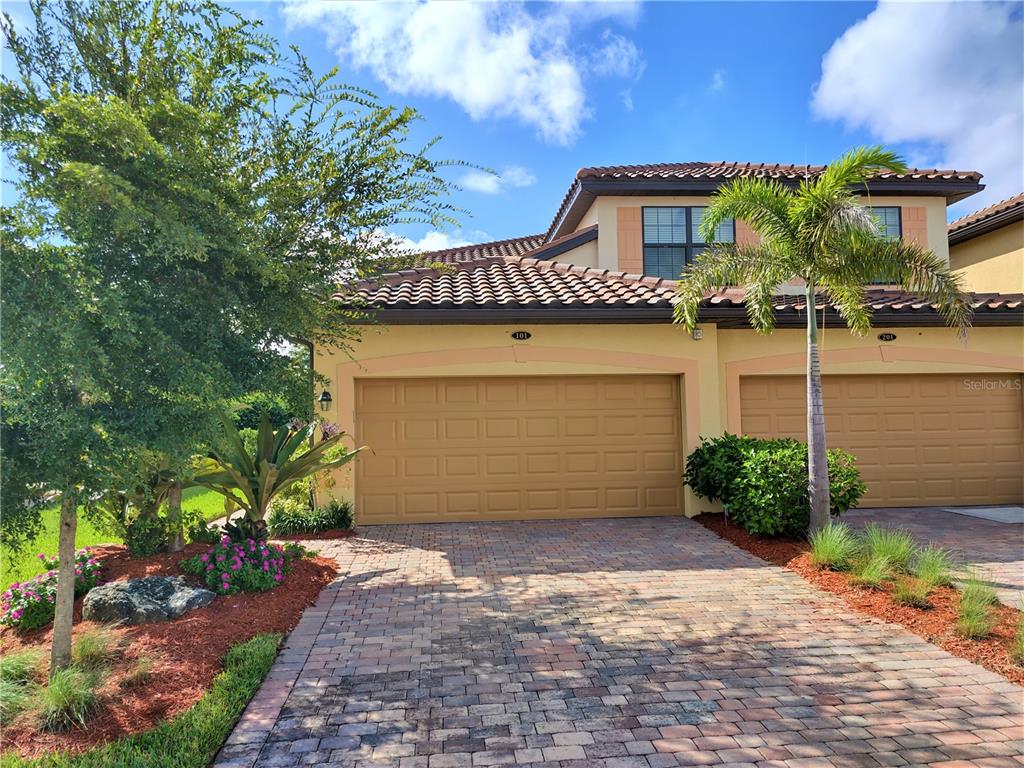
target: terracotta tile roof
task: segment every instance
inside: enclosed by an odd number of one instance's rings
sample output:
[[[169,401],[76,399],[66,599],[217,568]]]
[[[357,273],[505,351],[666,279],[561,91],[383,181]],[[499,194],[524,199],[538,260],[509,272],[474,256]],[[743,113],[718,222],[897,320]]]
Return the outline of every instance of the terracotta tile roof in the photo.
[[[522,256],[544,244],[545,234],[532,235],[469,245],[434,251],[424,252],[418,255],[424,263],[436,262],[449,263],[456,263],[475,259],[501,257],[509,256],[514,257]]]
[[[976,236],[1024,218],[1024,192],[957,219],[948,225],[948,232],[951,243],[962,242]]]
[[[806,165],[728,162],[688,162],[580,168],[576,175],[577,179],[653,178],[670,179],[719,179],[726,180],[742,177],[761,177],[797,180],[818,175],[828,166],[821,165]],[[913,168],[902,174],[890,173],[879,173],[876,178],[891,179],[925,179],[929,180],[948,179],[980,181],[983,175],[974,171],[965,171]]]
[[[402,312],[419,311],[414,317],[423,322],[480,318],[476,311],[510,310],[521,314],[515,317],[525,320],[530,310],[551,310],[554,316],[571,315],[578,310],[602,310],[600,317],[611,322],[641,318],[664,322],[670,320],[676,285],[675,281],[528,258],[503,257],[459,262],[455,273],[444,274],[429,268],[411,269],[355,284],[353,294],[335,296],[336,301],[388,311],[391,319],[399,319]],[[902,324],[933,324],[939,319],[933,306],[913,295],[882,288],[868,290],[868,303],[873,311],[887,317],[900,316]],[[1024,317],[1024,294],[974,294],[974,311],[998,323],[1019,324]],[[705,317],[710,321],[746,322],[742,289],[736,288],[709,295],[705,302]],[[775,305],[780,324],[798,319],[807,307],[803,295],[777,296]],[[817,304],[817,310],[831,309],[822,298]]]
[[[471,307],[544,305],[565,307],[594,305],[617,306],[642,304],[669,307],[676,282],[531,258],[502,257],[457,263],[457,271],[448,275],[429,268],[407,270],[356,284],[356,297],[369,304],[380,307]]]
[[[691,162],[589,167],[579,169],[545,235],[549,238],[557,236],[566,229],[573,229],[595,194],[613,193],[606,188],[617,183],[626,185],[661,184],[663,194],[665,185],[675,181],[682,187],[700,188],[700,194],[707,194],[719,185],[739,177],[763,177],[792,183],[819,174],[828,166],[814,165],[696,161]],[[922,185],[941,185],[937,194],[944,194],[951,203],[959,200],[981,189],[982,174],[975,171],[912,168],[901,174],[880,172],[871,182],[895,192],[907,187],[919,190]],[[628,194],[632,192],[615,190],[619,194]]]

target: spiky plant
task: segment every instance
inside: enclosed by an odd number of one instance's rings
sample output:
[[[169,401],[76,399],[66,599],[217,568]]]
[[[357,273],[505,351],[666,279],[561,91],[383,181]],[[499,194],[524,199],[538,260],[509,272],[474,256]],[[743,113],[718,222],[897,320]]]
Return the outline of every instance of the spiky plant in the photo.
[[[897,155],[880,147],[854,149],[794,188],[768,178],[741,178],[724,185],[712,197],[700,228],[710,246],[684,271],[679,281],[675,320],[691,331],[698,323],[700,306],[708,294],[734,284],[745,288],[745,302],[752,325],[763,333],[771,333],[775,324],[773,300],[779,286],[795,279],[802,282],[808,308],[816,306],[820,295],[834,305],[853,333],[863,336],[871,326],[870,310],[865,304],[865,286],[881,279],[938,305],[945,320],[964,334],[971,321],[971,305],[958,277],[952,276],[944,259],[911,241],[885,238],[877,221],[856,194],[877,173],[904,173],[907,168]],[[807,434],[811,532],[825,526],[829,519],[829,487],[817,320],[814,310],[807,316]],[[760,237],[759,243],[713,243],[718,226],[727,219],[744,220]]]

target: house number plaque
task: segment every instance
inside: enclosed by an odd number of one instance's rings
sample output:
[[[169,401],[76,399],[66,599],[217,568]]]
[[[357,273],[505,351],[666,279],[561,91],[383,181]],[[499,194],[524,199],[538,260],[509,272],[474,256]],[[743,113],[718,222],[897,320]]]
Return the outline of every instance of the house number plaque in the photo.
[[[889,332],[884,333],[880,333],[877,337],[879,341],[888,342],[895,341],[897,337],[896,334]]]
[[[524,330],[520,330],[511,332],[511,336],[513,339],[522,341],[530,339],[533,335],[529,332]]]

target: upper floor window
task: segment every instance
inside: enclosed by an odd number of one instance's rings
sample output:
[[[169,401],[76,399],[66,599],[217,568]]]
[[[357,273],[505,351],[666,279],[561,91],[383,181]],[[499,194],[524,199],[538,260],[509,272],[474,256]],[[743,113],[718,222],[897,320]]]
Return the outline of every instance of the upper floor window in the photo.
[[[699,231],[706,207],[643,207],[643,274],[670,279],[678,279],[686,265],[692,263],[698,254],[706,248],[707,244]],[[716,229],[715,242],[735,242],[735,223],[730,219],[721,223]]]
[[[874,215],[879,225],[879,231],[884,237],[892,239],[899,239],[902,234],[901,208],[897,206],[874,206],[869,208],[870,212]]]

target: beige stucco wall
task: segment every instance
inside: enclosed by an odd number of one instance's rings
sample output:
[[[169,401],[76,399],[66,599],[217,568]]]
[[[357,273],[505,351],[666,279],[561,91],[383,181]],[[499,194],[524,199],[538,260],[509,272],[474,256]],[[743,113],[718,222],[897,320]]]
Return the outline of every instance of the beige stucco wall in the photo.
[[[950,268],[956,274],[962,275],[969,290],[980,292],[998,292],[1003,293],[1024,292],[1024,221],[1020,221],[950,247]]]
[[[707,206],[709,201],[709,196],[599,196],[587,211],[577,229],[598,223],[600,233],[596,265],[604,269],[620,270],[619,223],[621,219],[619,208],[629,208],[638,209],[645,206]],[[946,201],[944,197],[871,196],[863,198],[866,205],[879,206],[898,206],[905,209],[904,218],[904,234],[917,240],[948,262],[949,254],[947,235]],[[925,219],[923,223],[916,220],[916,215],[922,208]]]
[[[804,372],[805,336],[802,330],[779,330],[767,337],[748,330],[718,330],[712,325],[702,326],[703,338],[695,341],[679,327],[667,324],[377,326],[368,328],[349,354],[322,348],[315,349],[315,369],[331,380],[332,410],[322,415],[353,435],[355,431],[353,404],[356,379],[364,378],[655,373],[678,375],[684,403],[681,416],[684,456],[697,444],[699,437],[739,430],[739,377]],[[824,329],[822,358],[825,374],[1024,372],[1024,328],[976,328],[962,344],[953,331],[943,328],[894,329],[896,342],[879,342],[876,331],[863,338],[852,337],[844,328]],[[331,493],[352,500],[354,492],[351,470],[337,472]],[[684,510],[689,516],[709,507],[685,490]],[[528,341],[515,342],[509,334],[522,329],[533,334]]]
[[[593,240],[576,248],[549,259],[552,261],[581,266],[594,267],[598,266],[598,240]]]

